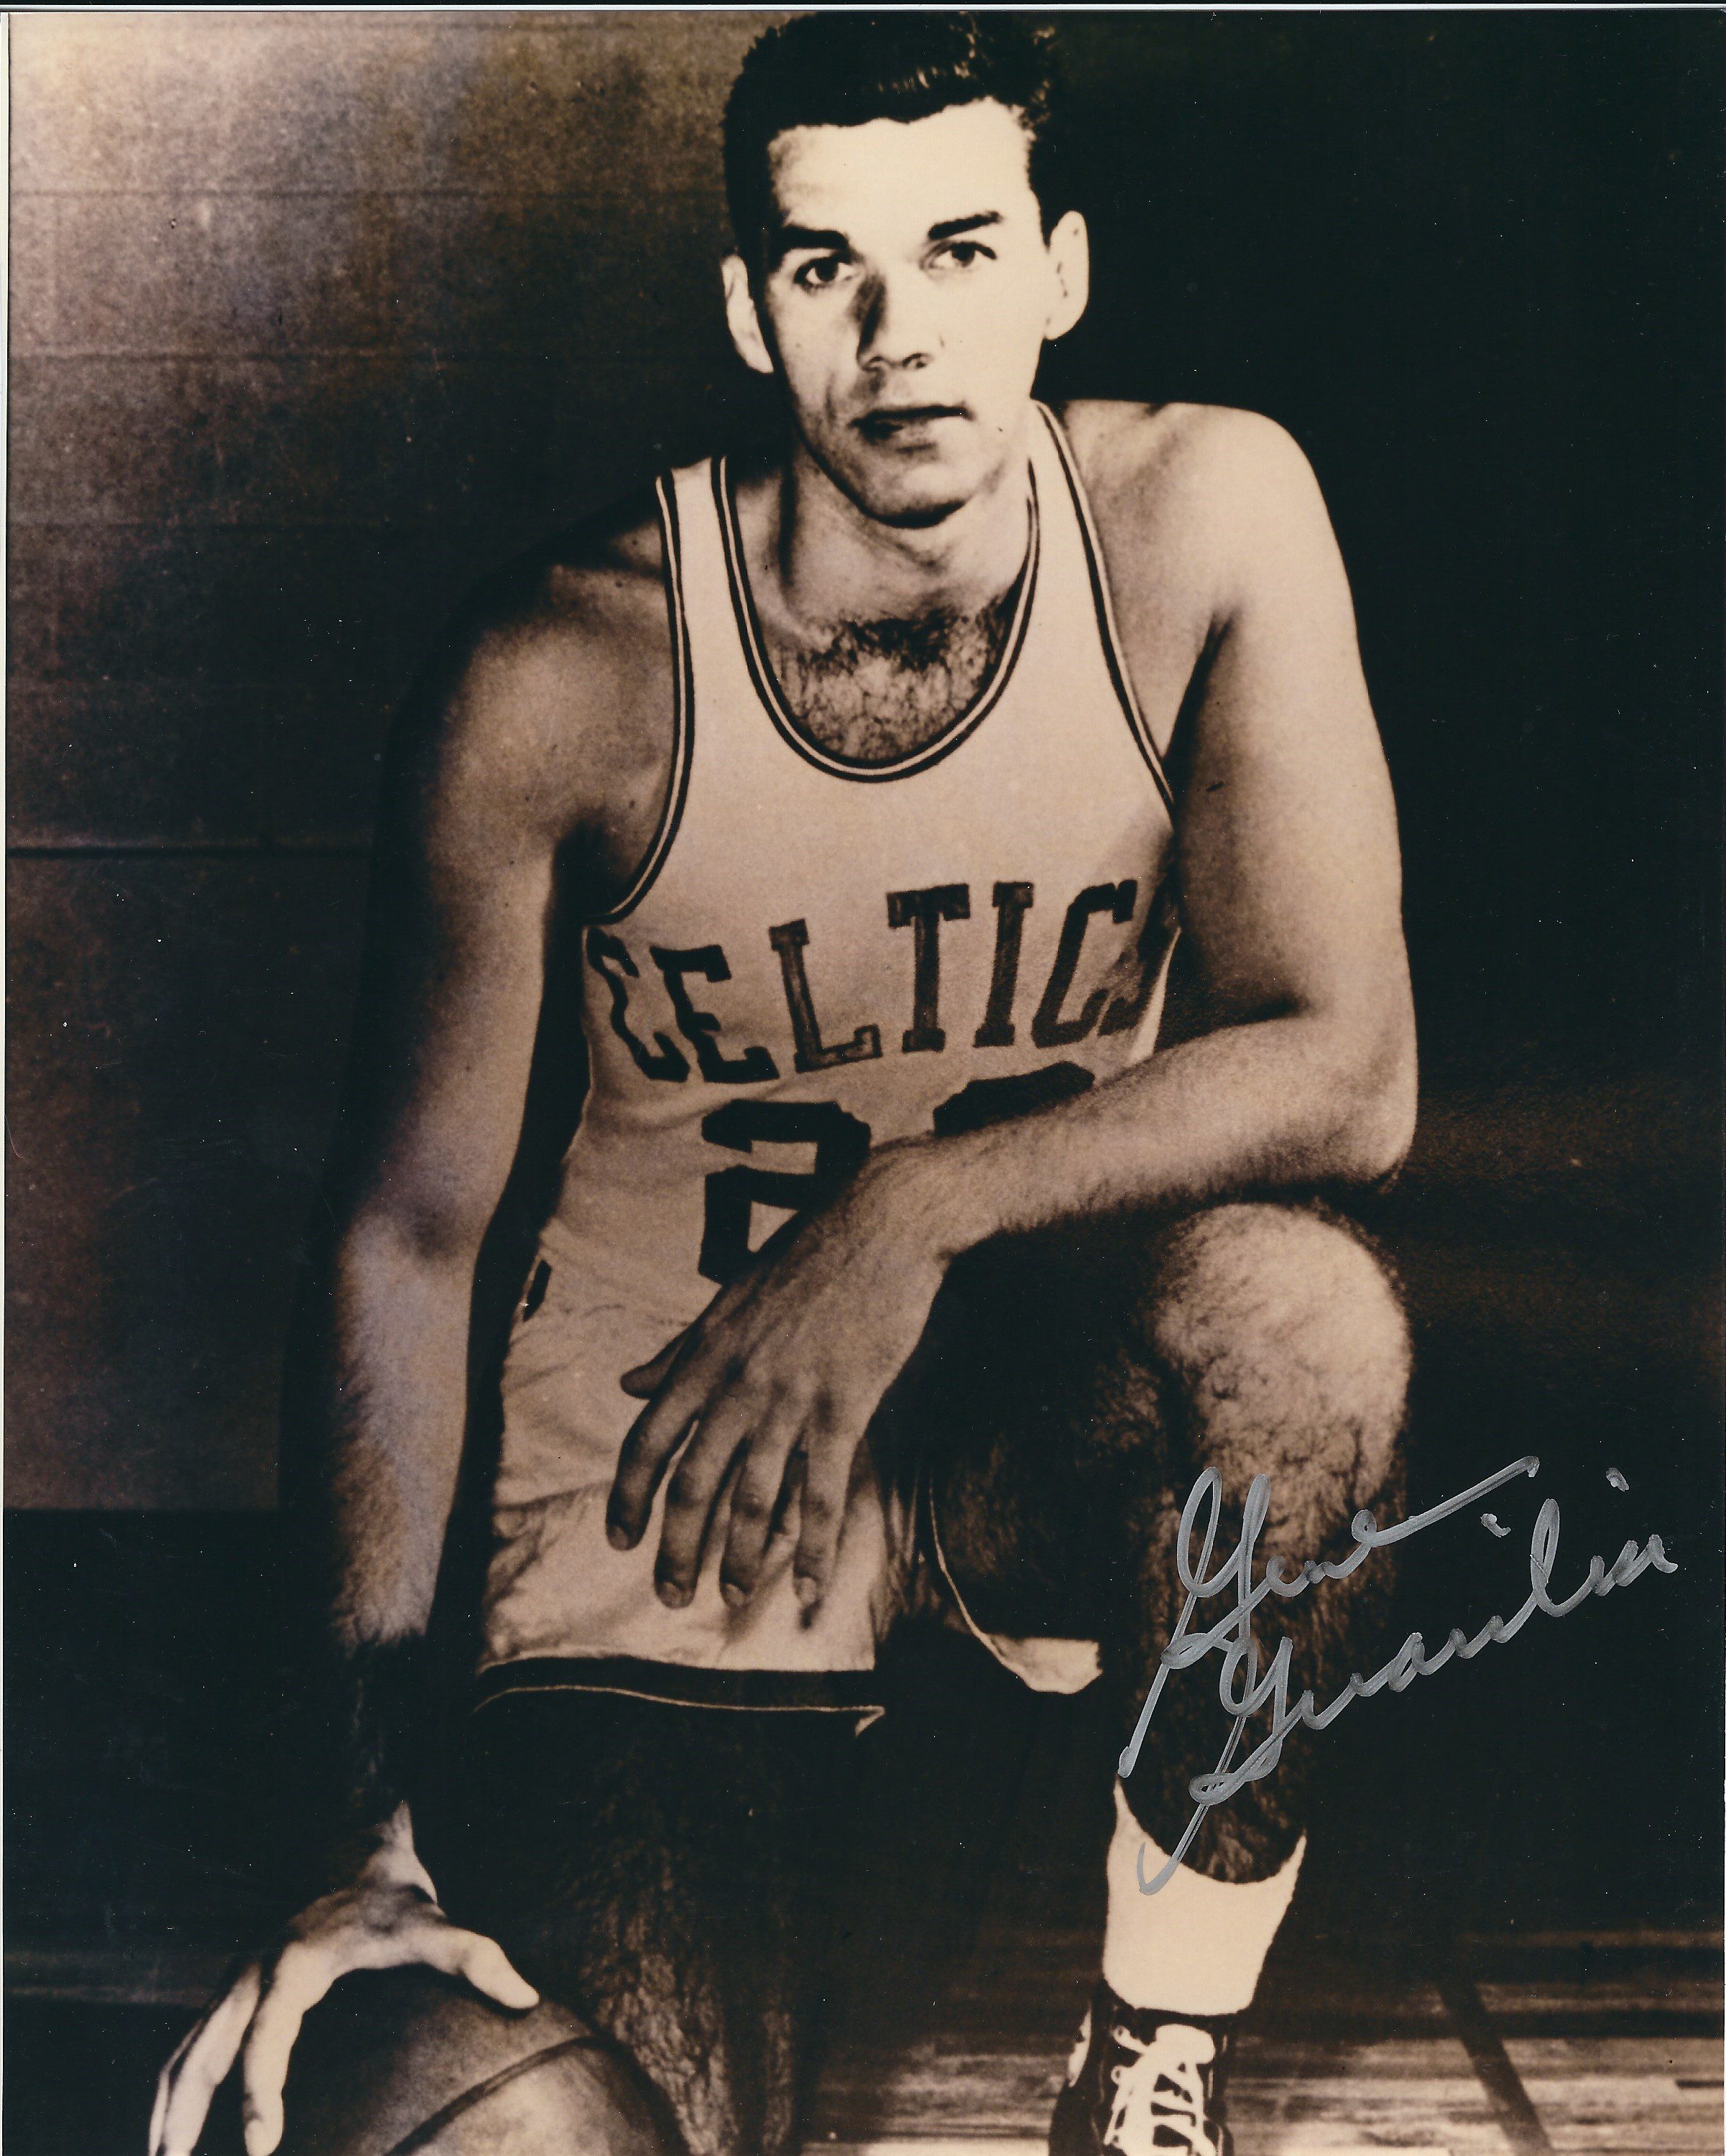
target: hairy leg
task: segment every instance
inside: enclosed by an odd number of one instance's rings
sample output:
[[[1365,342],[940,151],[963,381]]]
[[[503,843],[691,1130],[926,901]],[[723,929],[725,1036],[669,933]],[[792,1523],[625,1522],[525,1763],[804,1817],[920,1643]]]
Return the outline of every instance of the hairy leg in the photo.
[[[622,2044],[668,2100],[691,2156],[778,2156],[795,2148],[819,1940],[823,1867],[829,1857],[840,1784],[855,1738],[842,1717],[700,1709],[604,1695],[571,1692],[501,1700],[478,1714],[460,1770],[440,1882],[452,1915],[497,1938],[524,1976]]]
[[[1253,1561],[1341,1558],[1352,1548],[1348,1522],[1363,1506],[1390,1517],[1400,1502],[1400,1440],[1410,1360],[1405,1323],[1387,1272],[1358,1231],[1318,1209],[1240,1203],[1160,1223],[1117,1221],[1077,1235],[1043,1235],[994,1245],[953,1273],[917,1378],[931,1394],[934,1499],[947,1560],[973,1619],[987,1630],[1096,1636],[1125,1741],[1185,1599],[1174,1562],[1180,1511],[1200,1471],[1217,1471],[1224,1506],[1212,1570],[1237,1546],[1242,1506],[1255,1475],[1269,1475],[1271,1505]],[[1374,1660],[1388,1608],[1389,1561],[1375,1554],[1351,1578],[1261,1604],[1252,1620],[1266,1663],[1285,1636],[1292,1650],[1292,1698],[1309,1686],[1321,1705]],[[1127,1792],[1134,1815],[1165,1849],[1175,1846],[1192,1815],[1191,1778],[1216,1766],[1226,1734],[1215,1656],[1169,1678]],[[1267,1876],[1284,1862],[1307,1823],[1314,1738],[1304,1731],[1291,1738],[1279,1768],[1210,1812],[1185,1860],[1207,1876],[1231,1881]],[[1226,1593],[1200,1604],[1193,1629],[1218,1623],[1235,1599]],[[1263,1717],[1242,1738],[1237,1763],[1265,1731]]]

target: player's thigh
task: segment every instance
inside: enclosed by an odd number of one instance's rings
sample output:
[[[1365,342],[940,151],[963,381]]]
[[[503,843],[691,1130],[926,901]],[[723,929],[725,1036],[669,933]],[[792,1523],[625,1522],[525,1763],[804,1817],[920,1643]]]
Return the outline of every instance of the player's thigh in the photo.
[[[1130,1338],[1155,1224],[1141,1219],[1076,1224],[992,1240],[953,1262],[895,1402],[925,1462],[940,1556],[975,1622],[1002,1634],[1095,1636],[1098,1599],[1092,1560],[1094,1495],[1085,1456],[1087,1439]],[[1161,1419],[1147,1414],[1143,1442],[1161,1453]]]
[[[908,1378],[927,1445],[934,1513],[946,1564],[974,1618],[992,1630],[1097,1635],[1124,1523],[1176,1511],[1199,1471],[1215,1466],[1233,1504],[1258,1472],[1269,1473],[1288,1529],[1313,1548],[1330,1525],[1394,1489],[1410,1354],[1400,1297],[1382,1254],[1356,1224],[1320,1204],[1234,1203],[1180,1214],[1129,1214],[992,1242],[954,1265]]]

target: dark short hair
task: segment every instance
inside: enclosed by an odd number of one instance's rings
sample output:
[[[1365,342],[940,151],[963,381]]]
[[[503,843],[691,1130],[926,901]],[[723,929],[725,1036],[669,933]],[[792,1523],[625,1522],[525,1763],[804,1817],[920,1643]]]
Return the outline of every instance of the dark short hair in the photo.
[[[753,266],[771,211],[768,148],[775,136],[797,126],[860,125],[879,117],[912,121],[955,105],[993,100],[1015,111],[1029,137],[1029,183],[1038,198],[1045,235],[1066,204],[1061,198],[1062,84],[1055,30],[1016,14],[914,9],[884,15],[840,12],[798,18],[767,32],[749,51],[732,91],[724,118],[724,162],[728,206],[737,245]]]

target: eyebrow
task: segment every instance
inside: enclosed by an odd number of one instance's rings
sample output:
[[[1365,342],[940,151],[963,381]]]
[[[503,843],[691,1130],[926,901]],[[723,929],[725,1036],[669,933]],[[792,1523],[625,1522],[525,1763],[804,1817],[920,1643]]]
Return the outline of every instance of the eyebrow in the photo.
[[[932,240],[944,240],[965,233],[1000,224],[1004,221],[1000,213],[987,212],[948,220],[932,225],[927,236]]]
[[[831,251],[849,254],[851,244],[846,234],[835,230],[824,230],[790,224],[778,228],[768,234],[768,260],[770,268],[779,264],[790,253],[799,251]],[[932,241],[944,241],[967,233],[998,225],[1004,222],[999,212],[983,212],[939,222],[929,228],[927,237]]]
[[[775,266],[790,253],[801,250],[825,250],[850,253],[850,244],[845,235],[837,231],[816,229],[792,224],[778,228],[768,234],[768,259],[769,266]]]

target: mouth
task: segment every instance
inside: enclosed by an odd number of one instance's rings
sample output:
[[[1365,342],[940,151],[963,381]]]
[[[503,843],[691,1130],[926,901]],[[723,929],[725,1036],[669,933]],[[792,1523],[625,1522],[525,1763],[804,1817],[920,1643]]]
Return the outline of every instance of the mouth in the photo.
[[[941,421],[966,418],[968,415],[963,407],[934,404],[900,407],[881,407],[862,415],[853,423],[857,431],[869,442],[883,445],[918,446],[933,439],[933,430]]]

